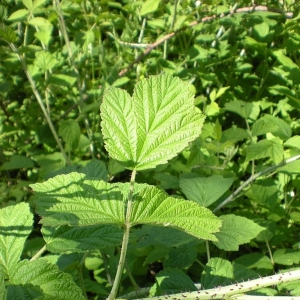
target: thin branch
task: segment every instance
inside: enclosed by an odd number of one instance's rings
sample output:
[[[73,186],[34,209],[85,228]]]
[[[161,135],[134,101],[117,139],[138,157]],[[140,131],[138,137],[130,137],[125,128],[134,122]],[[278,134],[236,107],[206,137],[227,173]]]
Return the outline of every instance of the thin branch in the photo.
[[[45,245],[29,260],[32,261],[33,261],[41,256],[46,250],[46,245]]]
[[[222,208],[226,205],[234,200],[243,189],[249,185],[258,178],[275,170],[285,165],[295,161],[299,159],[300,157],[300,155],[297,155],[285,160],[284,160],[278,164],[270,167],[262,171],[257,173],[252,176],[247,180],[238,188],[228,197],[218,206],[213,210],[214,213],[221,209]]]
[[[223,13],[219,15],[215,15],[203,18],[199,20],[191,22],[188,26],[185,26],[177,30],[166,35],[159,40],[149,45],[147,49],[143,52],[133,61],[124,69],[119,72],[120,77],[125,75],[134,65],[140,61],[146,56],[155,48],[162,44],[173,37],[177,34],[188,29],[197,25],[200,23],[205,23],[214,20],[218,18],[229,17],[234,14],[241,13],[251,13],[259,11],[265,11],[274,12],[280,14],[289,19],[293,17],[293,12],[287,12],[277,9],[264,6],[251,6],[249,7],[245,7],[229,11],[228,13]]]

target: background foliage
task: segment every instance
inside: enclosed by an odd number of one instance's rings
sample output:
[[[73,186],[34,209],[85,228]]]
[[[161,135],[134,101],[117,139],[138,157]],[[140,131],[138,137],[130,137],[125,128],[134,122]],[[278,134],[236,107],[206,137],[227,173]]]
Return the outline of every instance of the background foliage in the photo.
[[[200,282],[206,288],[228,284],[234,280],[272,274],[280,269],[296,267],[300,260],[299,247],[299,220],[300,161],[296,160],[286,165],[271,168],[282,161],[300,155],[299,88],[300,83],[299,56],[300,31],[299,24],[299,5],[294,1],[256,1],[261,6],[267,5],[273,11],[238,12],[229,14],[238,5],[233,1],[115,1],[2,0],[0,4],[0,153],[2,224],[29,235],[22,253],[14,254],[23,259],[32,259],[47,242],[47,248],[41,265],[52,276],[62,276],[72,292],[76,291],[73,280],[84,289],[89,299],[102,299],[108,295],[116,270],[119,254],[118,243],[121,235],[118,228],[114,228],[115,241],[96,240],[90,237],[98,237],[113,229],[103,226],[91,228],[89,239],[76,231],[77,241],[69,228],[61,226],[57,234],[62,240],[51,240],[50,227],[40,232],[39,217],[35,215],[33,229],[30,220],[33,216],[25,202],[34,210],[33,195],[28,184],[40,182],[60,174],[81,171],[95,178],[116,182],[129,182],[130,173],[108,155],[104,147],[99,110],[103,94],[109,87],[121,87],[132,94],[135,84],[151,75],[166,74],[178,77],[189,84],[190,91],[196,95],[195,103],[206,116],[202,134],[177,156],[167,163],[150,170],[141,170],[137,176],[136,181],[158,186],[174,197],[189,199],[215,212],[224,221],[224,232],[215,235],[221,241],[208,244],[171,228],[151,227],[145,224],[134,230],[134,237],[129,246],[126,267],[120,294],[130,293],[136,286],[151,287],[150,296],[196,289],[193,282]],[[22,285],[22,276],[13,271],[11,282],[21,290],[8,289],[8,298],[28,291]],[[263,292],[270,295],[292,291],[296,296],[298,286],[283,285]],[[98,250],[84,253],[71,251],[87,243],[97,243]],[[231,218],[235,214],[244,225],[242,235]],[[51,288],[42,285],[32,297],[47,293]],[[20,261],[20,270],[25,270],[34,261]],[[251,6],[250,1],[239,1],[238,8]],[[16,218],[21,214],[20,224],[12,221],[10,215]],[[257,179],[252,184],[245,184],[247,178]],[[0,269],[5,278],[6,268],[4,262]],[[74,245],[64,244],[64,240],[73,240]],[[260,226],[264,229],[259,232],[251,226]],[[9,239],[2,244],[13,245]],[[241,185],[244,189],[234,194]],[[171,281],[162,281],[168,275]],[[154,44],[163,38],[164,42]],[[260,171],[262,176],[254,177]]]

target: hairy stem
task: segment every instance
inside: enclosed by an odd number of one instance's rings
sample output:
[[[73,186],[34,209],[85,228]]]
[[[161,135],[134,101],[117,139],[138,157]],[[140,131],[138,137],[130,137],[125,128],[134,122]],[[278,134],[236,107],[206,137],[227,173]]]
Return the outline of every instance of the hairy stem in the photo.
[[[294,271],[289,271],[285,273],[260,278],[249,281],[238,283],[232,284],[232,285],[205,290],[198,290],[198,291],[182,293],[148,298],[143,298],[143,300],[160,300],[164,299],[181,300],[190,300],[194,299],[207,300],[226,299],[231,300],[231,299],[244,300],[256,299],[257,300],[267,299],[271,300],[272,299],[277,300],[281,299],[290,300],[300,300],[300,297],[276,297],[278,296],[270,297],[271,296],[264,297],[260,295],[258,296],[240,295],[244,293],[253,291],[261,288],[279,284],[286,282],[294,281],[300,279],[300,270],[296,270]]]
[[[130,184],[130,188],[128,197],[126,213],[125,220],[125,225],[124,223],[125,230],[123,235],[123,239],[121,249],[120,257],[117,271],[116,275],[111,292],[107,299],[108,300],[112,300],[116,299],[117,293],[120,285],[121,279],[123,273],[128,244],[129,240],[130,230],[131,226],[130,221],[132,211],[133,197],[135,180],[136,174],[136,170],[133,170],[131,177]]]

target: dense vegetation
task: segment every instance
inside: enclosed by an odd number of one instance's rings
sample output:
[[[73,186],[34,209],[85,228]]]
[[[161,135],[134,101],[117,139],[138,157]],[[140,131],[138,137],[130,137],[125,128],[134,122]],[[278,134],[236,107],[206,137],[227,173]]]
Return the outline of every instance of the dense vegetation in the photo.
[[[0,4],[0,185],[1,191],[0,228],[0,299],[132,299],[177,294],[172,299],[217,299],[254,290],[249,294],[261,296],[300,296],[300,283],[289,279],[300,279],[299,225],[300,219],[299,193],[300,189],[300,51],[299,4],[295,1],[257,1],[254,7],[250,1],[202,1],[178,0],[170,1],[148,0],[143,1],[43,0],[2,0]],[[251,288],[239,291],[213,289],[250,279]],[[283,279],[270,276],[286,270],[295,271]],[[251,281],[267,274],[270,281]],[[198,294],[199,288],[207,290],[206,294]]]

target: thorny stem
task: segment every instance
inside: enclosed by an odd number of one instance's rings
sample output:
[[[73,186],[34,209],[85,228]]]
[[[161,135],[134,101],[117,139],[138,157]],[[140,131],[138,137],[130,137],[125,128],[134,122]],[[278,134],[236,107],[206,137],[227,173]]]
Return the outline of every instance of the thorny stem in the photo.
[[[260,296],[240,295],[242,294],[256,290],[261,288],[279,284],[287,282],[295,281],[300,279],[300,270],[295,270],[279,274],[270,276],[263,277],[249,281],[242,282],[233,284],[228,286],[219,287],[212,289],[204,290],[200,290],[192,292],[181,293],[148,298],[142,298],[142,300],[163,300],[167,299],[178,300],[193,300],[191,299],[207,300],[226,299],[231,300],[235,299],[240,300],[261,300],[266,299],[271,300],[300,300],[300,297],[281,297],[276,296],[272,297],[268,296],[266,297],[259,295]]]
[[[138,56],[124,69],[119,72],[120,77],[125,75],[134,65],[140,61],[146,56],[155,48],[159,46],[165,42],[165,41],[170,39],[180,32],[181,32],[197,25],[200,23],[203,23],[215,20],[215,19],[220,18],[227,17],[237,13],[251,13],[257,11],[271,11],[283,15],[287,18],[292,18],[293,13],[271,8],[264,6],[250,6],[232,10],[227,14],[223,13],[219,15],[215,15],[203,18],[199,20],[191,22],[188,26],[185,26],[177,30],[166,35],[159,40],[149,45],[147,49]]]
[[[131,177],[130,184],[130,188],[127,202],[127,206],[125,220],[125,225],[124,223],[125,230],[123,235],[123,239],[121,249],[120,257],[116,275],[115,278],[112,289],[109,296],[108,296],[107,300],[112,300],[116,299],[122,276],[124,267],[128,244],[131,225],[130,220],[132,211],[134,187],[136,174],[136,170],[133,170]]]
[[[218,206],[213,210],[214,213],[218,211],[226,205],[235,199],[242,190],[249,185],[258,178],[279,168],[285,165],[295,161],[299,159],[300,157],[300,155],[297,155],[285,160],[276,165],[274,165],[262,171],[252,175],[248,180],[247,180],[238,188],[228,197]]]

